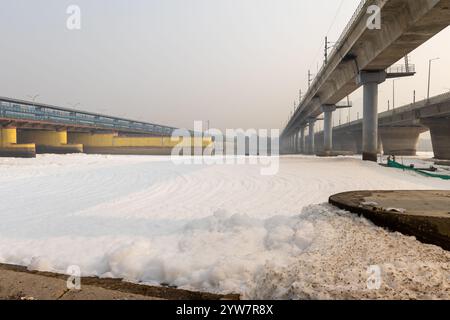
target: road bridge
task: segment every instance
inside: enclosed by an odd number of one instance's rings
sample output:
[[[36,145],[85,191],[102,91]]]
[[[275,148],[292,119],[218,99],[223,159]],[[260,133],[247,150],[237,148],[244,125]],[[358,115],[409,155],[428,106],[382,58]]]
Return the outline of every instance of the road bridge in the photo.
[[[446,93],[434,97],[406,105],[402,107],[387,111],[378,114],[378,152],[382,151],[387,155],[410,156],[416,155],[420,134],[425,132],[430,131],[434,151],[436,159],[441,159],[450,160],[450,93]],[[333,142],[334,150],[339,154],[341,151],[361,154],[363,150],[362,141],[363,120],[359,119],[346,124],[339,125],[333,128]],[[322,155],[326,148],[322,142],[325,132],[321,131],[314,134],[315,141],[318,141],[315,152]],[[298,151],[305,154],[309,151],[305,148]]]

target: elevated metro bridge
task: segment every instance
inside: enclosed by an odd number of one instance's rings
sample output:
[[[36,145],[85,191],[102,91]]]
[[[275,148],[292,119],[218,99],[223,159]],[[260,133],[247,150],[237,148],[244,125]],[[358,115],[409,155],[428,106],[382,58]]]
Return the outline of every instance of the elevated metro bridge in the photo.
[[[282,133],[282,142],[283,149],[296,150],[299,137],[304,135],[305,128],[309,126],[310,137],[308,141],[310,153],[315,153],[314,126],[317,119],[323,112],[325,118],[324,141],[326,152],[332,152],[332,118],[337,103],[362,86],[364,88],[362,144],[364,160],[376,161],[378,149],[378,86],[389,77],[407,76],[413,74],[407,64],[404,69],[390,68],[397,62],[431,38],[450,25],[450,0],[362,0],[356,11],[339,39],[329,58],[320,70],[294,113],[288,122]],[[369,28],[373,15],[371,9],[379,8],[380,28]]]

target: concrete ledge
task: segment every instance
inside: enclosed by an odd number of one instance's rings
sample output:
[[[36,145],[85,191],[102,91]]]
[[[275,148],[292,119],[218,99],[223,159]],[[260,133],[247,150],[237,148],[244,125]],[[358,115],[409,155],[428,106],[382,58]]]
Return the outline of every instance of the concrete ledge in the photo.
[[[83,153],[83,145],[79,144],[75,144],[73,145],[62,145],[58,146],[42,145],[36,145],[36,153],[41,154],[68,154]]]
[[[21,144],[17,145],[12,145],[1,147],[0,148],[0,157],[6,157],[25,158],[35,158],[36,156],[36,152],[35,145],[33,144],[26,144],[22,145]]]
[[[68,276],[64,275],[45,272],[29,271],[24,267],[4,264],[0,264],[0,300],[21,300],[25,299],[48,300],[239,300],[239,295],[221,295],[183,290],[165,287],[155,287],[129,283],[123,281],[119,279],[102,279],[91,277],[81,279],[81,290],[71,290],[67,289],[67,282]]]
[[[340,208],[363,216],[379,226],[387,228],[393,231],[397,231],[407,235],[414,236],[419,240],[423,242],[440,246],[446,250],[450,250],[450,191],[356,191],[334,195],[330,197],[329,202],[334,205]],[[398,210],[390,210],[394,208]]]

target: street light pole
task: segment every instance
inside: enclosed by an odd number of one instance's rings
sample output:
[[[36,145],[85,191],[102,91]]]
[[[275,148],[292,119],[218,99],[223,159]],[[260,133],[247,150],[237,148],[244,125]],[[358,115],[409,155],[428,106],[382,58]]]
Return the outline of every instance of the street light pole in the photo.
[[[430,92],[431,76],[431,69],[432,61],[435,61],[440,59],[439,56],[438,58],[430,59],[429,62],[429,68],[428,79],[428,83],[427,100],[431,99],[430,98]]]
[[[393,92],[392,105],[394,111],[395,108],[395,81],[396,81],[394,78],[393,83]]]
[[[38,94],[34,95],[27,95],[28,98],[32,99],[33,104],[40,95]]]
[[[36,108],[35,104],[36,100],[40,95],[38,94],[34,95],[27,95],[27,97],[31,99],[33,104],[32,103],[34,109],[35,108]]]

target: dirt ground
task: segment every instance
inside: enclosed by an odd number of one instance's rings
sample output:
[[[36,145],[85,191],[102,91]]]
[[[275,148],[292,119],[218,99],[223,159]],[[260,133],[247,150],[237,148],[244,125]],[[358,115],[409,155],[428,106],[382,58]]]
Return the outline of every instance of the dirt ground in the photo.
[[[68,276],[64,275],[44,272],[29,271],[24,267],[10,265],[0,264],[0,300],[238,300],[240,295],[230,295],[226,296],[207,293],[186,291],[174,288],[162,287],[157,287],[135,284],[125,282],[119,279],[102,279],[93,277],[89,278],[81,278],[81,290],[68,290],[67,283]]]

